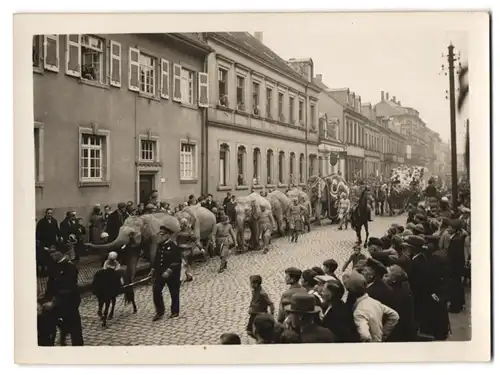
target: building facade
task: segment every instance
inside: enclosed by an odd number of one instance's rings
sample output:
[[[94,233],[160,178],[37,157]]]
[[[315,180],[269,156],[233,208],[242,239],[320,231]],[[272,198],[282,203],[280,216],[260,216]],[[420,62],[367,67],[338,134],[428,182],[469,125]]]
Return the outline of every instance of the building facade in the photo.
[[[230,191],[237,195],[247,195],[252,188],[258,190],[276,188],[284,190],[290,184],[305,184],[310,176],[318,173],[318,103],[321,90],[312,82],[313,66],[312,59],[285,61],[262,43],[262,33],[231,32],[227,33],[207,33],[207,42],[214,51],[208,57],[208,70],[210,85],[207,134],[207,185],[204,189],[219,198]]]
[[[344,119],[343,112],[343,107],[340,103],[336,101],[332,94],[328,92],[329,87],[323,83],[322,75],[317,73],[313,80],[316,85],[321,88],[319,100],[319,142],[318,146],[319,158],[319,175],[324,176],[334,173],[339,173],[345,177],[346,165],[346,149],[343,140]]]
[[[200,169],[203,150],[201,146],[203,117],[208,104],[208,76],[205,72],[205,59],[211,49],[194,34],[119,34],[113,35],[55,35],[35,36],[33,40],[34,118],[36,202],[38,218],[48,206],[53,208],[57,217],[61,218],[67,210],[72,209],[85,218],[95,204],[115,204],[120,201],[144,202],[155,188],[161,197],[173,203],[183,200],[190,194],[201,194]]]

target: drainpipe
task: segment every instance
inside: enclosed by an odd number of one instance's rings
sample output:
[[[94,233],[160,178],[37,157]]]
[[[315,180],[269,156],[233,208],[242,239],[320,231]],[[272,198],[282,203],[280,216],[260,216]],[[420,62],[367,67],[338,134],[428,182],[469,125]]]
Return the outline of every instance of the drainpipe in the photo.
[[[139,145],[137,125],[137,95],[134,95],[134,152],[135,158],[134,163],[136,167],[135,169],[134,188],[135,195],[136,205],[140,203],[139,184],[140,175],[139,174],[139,168],[137,164],[139,160],[139,149],[138,151]]]
[[[208,194],[208,108],[202,108],[201,119],[202,122],[201,127],[201,190],[201,195],[205,195]],[[208,74],[208,59],[209,53],[205,55],[204,60],[203,72]],[[202,38],[206,41],[205,33]],[[208,90],[210,90],[210,86],[209,84]]]
[[[310,160],[308,153],[308,135],[309,131],[308,126],[308,90],[310,83],[311,82],[308,82],[305,87],[306,98],[305,105],[305,150],[306,156],[305,154],[306,166],[306,178],[305,180],[307,183],[308,179],[312,176],[309,176],[309,166]]]

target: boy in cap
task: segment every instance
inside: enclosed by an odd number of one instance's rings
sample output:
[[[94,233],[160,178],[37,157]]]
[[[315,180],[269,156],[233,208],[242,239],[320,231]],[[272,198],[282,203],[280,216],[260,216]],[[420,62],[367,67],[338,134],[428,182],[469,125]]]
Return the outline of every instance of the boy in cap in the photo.
[[[392,290],[383,279],[385,274],[387,274],[387,269],[382,263],[377,260],[372,258],[368,258],[366,264],[366,265],[363,269],[362,273],[367,283],[366,290],[369,296],[379,301],[385,305],[393,308],[394,302],[394,295]]]
[[[250,337],[255,338],[253,334],[253,323],[257,314],[262,313],[266,313],[269,311],[274,316],[275,309],[274,305],[267,294],[262,287],[262,277],[259,275],[251,275],[250,278],[250,284],[252,292],[252,295],[249,308],[249,320],[246,329],[247,333]]]
[[[286,317],[285,310],[285,306],[289,304],[293,295],[298,292],[308,293],[307,292],[300,283],[300,280],[302,275],[302,271],[295,267],[290,267],[285,270],[285,281],[289,288],[282,294],[279,305],[278,315],[277,319],[279,323],[283,323]]]

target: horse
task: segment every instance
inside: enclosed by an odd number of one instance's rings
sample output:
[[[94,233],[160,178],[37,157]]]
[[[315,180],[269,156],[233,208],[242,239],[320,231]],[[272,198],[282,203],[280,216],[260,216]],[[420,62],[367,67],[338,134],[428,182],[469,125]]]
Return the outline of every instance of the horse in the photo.
[[[358,239],[357,243],[360,244],[362,243],[361,230],[363,226],[365,228],[366,238],[364,244],[365,249],[368,243],[369,233],[368,223],[370,217],[370,213],[368,205],[368,195],[367,197],[368,190],[365,188],[361,194],[357,203],[352,209],[351,216],[351,223],[352,227],[355,231]]]

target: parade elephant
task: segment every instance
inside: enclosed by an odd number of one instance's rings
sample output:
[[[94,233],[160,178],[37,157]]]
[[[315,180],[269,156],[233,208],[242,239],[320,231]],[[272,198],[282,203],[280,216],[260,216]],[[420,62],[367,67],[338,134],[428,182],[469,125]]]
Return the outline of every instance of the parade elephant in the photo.
[[[245,224],[248,224],[251,232],[250,247],[252,249],[260,249],[259,236],[260,238],[259,221],[262,208],[265,210],[272,210],[272,206],[269,200],[254,192],[246,196],[236,198],[235,210],[236,212],[236,224],[235,229],[238,249],[243,250],[245,249],[245,240],[244,238]]]
[[[267,195],[266,199],[271,203],[272,211],[277,227],[277,231],[281,236],[285,236],[285,215],[292,200],[284,193],[278,190],[275,190]]]

